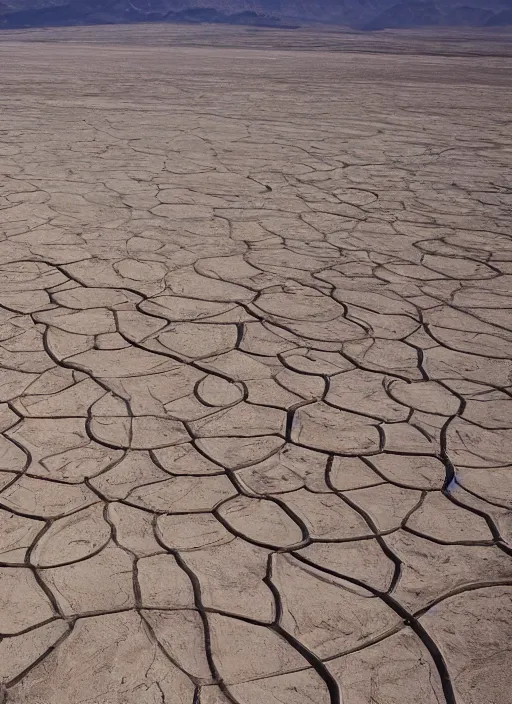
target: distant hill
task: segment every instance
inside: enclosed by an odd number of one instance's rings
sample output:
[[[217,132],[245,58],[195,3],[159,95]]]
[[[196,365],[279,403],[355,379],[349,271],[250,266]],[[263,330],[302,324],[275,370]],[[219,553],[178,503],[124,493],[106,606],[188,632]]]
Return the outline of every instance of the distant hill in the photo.
[[[413,28],[429,26],[502,26],[512,24],[512,0],[133,0],[0,0],[0,29],[49,26],[141,22],[229,23],[268,26],[293,26],[312,23],[342,25],[365,30],[378,30],[388,28]]]

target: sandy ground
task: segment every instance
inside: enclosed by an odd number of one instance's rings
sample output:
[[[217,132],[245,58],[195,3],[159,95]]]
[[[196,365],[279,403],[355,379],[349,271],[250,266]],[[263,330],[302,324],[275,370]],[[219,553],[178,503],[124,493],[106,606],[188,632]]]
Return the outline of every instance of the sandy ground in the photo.
[[[437,37],[385,34],[365,37],[367,52],[357,52],[357,35],[297,33],[199,28],[107,28],[1,33],[0,37],[0,702],[26,704],[507,704],[512,690],[512,466],[512,217],[512,62],[500,34],[446,35],[444,56]]]

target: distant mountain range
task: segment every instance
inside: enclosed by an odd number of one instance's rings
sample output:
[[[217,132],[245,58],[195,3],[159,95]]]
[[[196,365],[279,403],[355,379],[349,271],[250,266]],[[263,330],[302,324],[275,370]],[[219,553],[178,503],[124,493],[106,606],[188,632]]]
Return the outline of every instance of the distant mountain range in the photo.
[[[267,26],[294,26],[313,23],[341,25],[364,30],[378,30],[388,28],[414,28],[430,26],[448,26],[475,27],[512,25],[512,0],[134,0],[0,0],[0,29],[92,24],[146,22],[228,23]]]

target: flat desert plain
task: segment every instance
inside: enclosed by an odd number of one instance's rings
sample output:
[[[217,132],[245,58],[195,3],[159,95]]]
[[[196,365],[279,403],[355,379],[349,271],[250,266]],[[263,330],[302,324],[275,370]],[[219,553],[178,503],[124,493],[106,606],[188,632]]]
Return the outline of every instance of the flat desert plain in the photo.
[[[329,32],[138,26],[2,32],[0,45],[0,702],[26,704],[508,704],[512,695],[512,227],[512,51],[501,33],[370,35]]]

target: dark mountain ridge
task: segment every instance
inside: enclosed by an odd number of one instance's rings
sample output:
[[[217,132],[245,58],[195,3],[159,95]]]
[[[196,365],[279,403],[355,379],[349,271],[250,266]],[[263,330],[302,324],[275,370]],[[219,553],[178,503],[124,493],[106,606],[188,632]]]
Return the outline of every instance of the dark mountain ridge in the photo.
[[[148,22],[228,23],[267,26],[294,26],[313,23],[340,25],[366,30],[378,30],[388,28],[412,28],[430,26],[496,26],[512,24],[512,0],[0,0],[0,29],[89,24]]]

